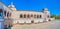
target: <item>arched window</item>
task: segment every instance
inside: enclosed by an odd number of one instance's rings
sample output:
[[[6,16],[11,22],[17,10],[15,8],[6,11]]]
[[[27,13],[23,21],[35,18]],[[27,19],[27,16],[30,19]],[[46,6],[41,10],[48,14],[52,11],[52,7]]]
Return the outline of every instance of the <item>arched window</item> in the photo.
[[[37,18],[39,18],[39,15],[37,15]]]
[[[40,14],[40,19],[42,17]]]
[[[30,18],[30,15],[28,13],[27,17]]]
[[[7,14],[7,17],[9,17],[9,11]]]
[[[34,18],[36,18],[36,15],[34,15]]]
[[[11,17],[11,12],[10,15]]]
[[[47,17],[49,18],[49,14]]]
[[[20,18],[24,17],[22,16],[24,15],[20,14]]]
[[[31,17],[33,17],[33,14],[31,14]]]
[[[26,14],[24,14],[24,18],[26,18]]]
[[[5,17],[6,15],[6,11],[4,11]]]

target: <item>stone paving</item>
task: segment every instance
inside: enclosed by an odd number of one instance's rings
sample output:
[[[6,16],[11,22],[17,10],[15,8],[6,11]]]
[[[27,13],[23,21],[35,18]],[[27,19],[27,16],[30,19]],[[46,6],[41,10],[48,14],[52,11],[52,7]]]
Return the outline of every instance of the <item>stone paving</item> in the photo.
[[[27,24],[21,25],[19,24],[13,25],[14,26],[10,29],[60,29],[60,20],[55,20],[53,21],[47,22],[35,24]]]

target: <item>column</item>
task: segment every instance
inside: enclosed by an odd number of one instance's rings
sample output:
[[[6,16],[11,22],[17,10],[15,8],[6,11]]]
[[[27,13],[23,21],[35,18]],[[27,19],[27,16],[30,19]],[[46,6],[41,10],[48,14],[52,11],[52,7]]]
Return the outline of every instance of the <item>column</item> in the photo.
[[[24,18],[24,14],[22,14],[22,18]]]
[[[7,17],[7,10],[6,12],[6,19]]]
[[[10,19],[10,11],[8,16],[9,16]]]

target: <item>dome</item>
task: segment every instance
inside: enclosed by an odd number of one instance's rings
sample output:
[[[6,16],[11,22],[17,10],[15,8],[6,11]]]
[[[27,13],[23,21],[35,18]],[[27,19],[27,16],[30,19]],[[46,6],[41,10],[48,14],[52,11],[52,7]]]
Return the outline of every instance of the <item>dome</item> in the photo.
[[[17,10],[16,9],[12,2],[11,3],[8,7],[13,10]]]
[[[46,8],[42,9],[45,11],[48,11],[48,9]]]
[[[11,1],[11,5],[7,6],[10,7],[14,8],[15,7]]]

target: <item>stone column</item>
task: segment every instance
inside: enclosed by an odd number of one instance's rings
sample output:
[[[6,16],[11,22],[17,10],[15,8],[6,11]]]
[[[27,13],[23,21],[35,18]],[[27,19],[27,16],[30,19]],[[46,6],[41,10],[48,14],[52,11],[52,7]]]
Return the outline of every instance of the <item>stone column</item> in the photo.
[[[6,19],[7,17],[7,10],[6,12]]]
[[[8,17],[10,17],[10,12],[8,12]]]
[[[24,14],[22,14],[22,18],[24,18]]]

